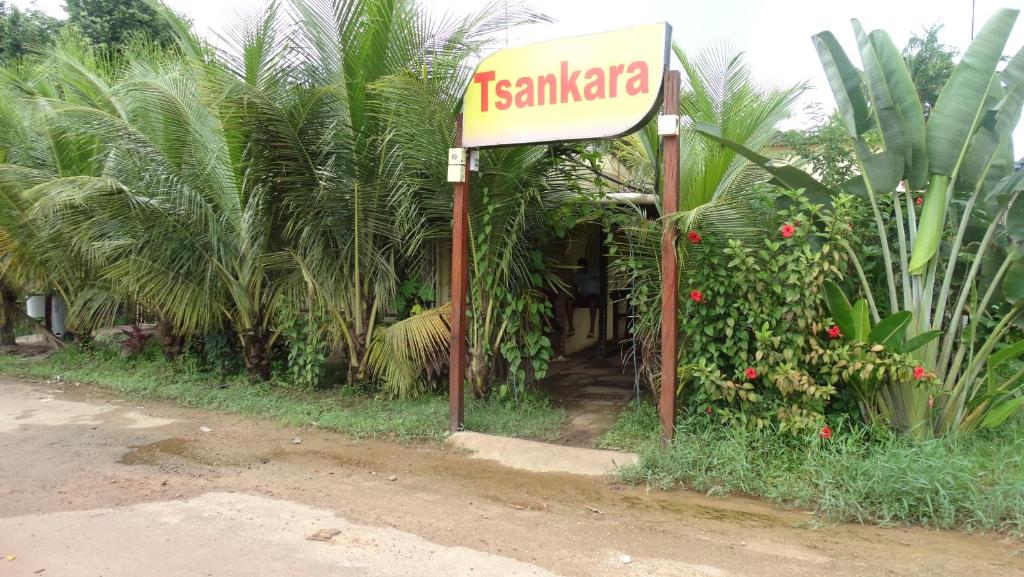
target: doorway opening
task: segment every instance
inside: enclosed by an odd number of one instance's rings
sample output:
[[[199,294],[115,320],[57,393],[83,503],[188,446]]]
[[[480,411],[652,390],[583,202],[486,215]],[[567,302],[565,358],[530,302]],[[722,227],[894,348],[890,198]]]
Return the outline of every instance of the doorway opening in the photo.
[[[577,225],[563,242],[555,243],[548,256],[558,264],[559,275],[569,290],[553,296],[554,330],[551,336],[555,357],[549,366],[548,374],[538,385],[558,405],[568,412],[567,425],[558,439],[560,443],[572,446],[593,447],[600,437],[614,426],[620,414],[641,391],[634,360],[630,327],[629,286],[622,286],[609,272],[614,256],[609,256],[605,232],[600,223],[591,222]]]

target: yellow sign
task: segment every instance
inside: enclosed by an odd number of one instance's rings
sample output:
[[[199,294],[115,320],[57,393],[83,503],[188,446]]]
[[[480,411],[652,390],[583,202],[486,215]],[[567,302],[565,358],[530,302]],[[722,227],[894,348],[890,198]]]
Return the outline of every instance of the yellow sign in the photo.
[[[518,144],[616,137],[632,132],[651,119],[660,102],[664,71],[668,64],[671,28],[667,23],[651,25],[585,36],[562,39],[498,51],[484,59],[477,68],[464,97],[463,120],[463,147],[474,148]]]

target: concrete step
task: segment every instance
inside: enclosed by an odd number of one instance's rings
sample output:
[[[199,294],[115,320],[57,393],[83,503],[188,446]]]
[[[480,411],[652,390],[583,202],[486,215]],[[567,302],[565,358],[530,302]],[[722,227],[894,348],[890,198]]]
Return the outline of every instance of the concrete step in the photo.
[[[540,472],[558,472],[585,475],[602,475],[614,473],[618,467],[638,463],[638,454],[628,453],[606,450],[571,447],[521,439],[497,436],[468,431],[462,431],[449,436],[446,441],[453,446],[473,452],[472,458],[492,460],[511,468]]]

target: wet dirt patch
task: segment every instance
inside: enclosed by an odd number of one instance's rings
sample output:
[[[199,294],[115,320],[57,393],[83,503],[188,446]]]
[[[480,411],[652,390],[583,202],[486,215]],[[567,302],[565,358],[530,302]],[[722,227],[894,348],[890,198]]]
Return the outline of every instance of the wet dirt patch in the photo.
[[[199,451],[199,441],[179,438],[169,438],[142,446],[134,447],[117,461],[126,465],[145,465],[156,466],[164,463],[169,459],[177,458],[187,461],[209,464]]]
[[[267,463],[280,454],[279,450],[268,447],[256,448],[242,446],[238,447],[215,445],[197,439],[177,438],[169,438],[144,445],[133,447],[116,462],[127,465],[140,465],[159,466],[171,464],[176,465],[199,465],[211,467],[248,467]]]
[[[660,510],[678,514],[682,516],[693,516],[705,519],[728,522],[734,525],[763,528],[768,527],[775,527],[788,524],[776,516],[748,511],[708,506],[690,503],[686,504],[661,499],[657,502],[657,506]]]
[[[473,494],[479,499],[516,510],[547,512],[553,509],[584,511],[600,510],[602,515],[628,515],[642,513],[652,520],[661,519],[673,521],[696,518],[712,522],[717,526],[738,526],[746,528],[783,528],[799,530],[799,522],[807,520],[805,514],[776,510],[762,503],[738,499],[725,499],[684,492],[650,492],[638,487],[608,483],[609,479],[554,472],[539,472],[511,469],[490,461],[465,458],[458,449],[448,447],[440,452],[429,447],[398,446],[374,441],[363,441],[354,446],[344,443],[335,443],[331,446],[320,445],[310,438],[310,450],[279,455],[281,461],[304,462],[319,470],[360,470],[366,474],[396,471],[405,473],[416,471],[420,474],[454,483],[460,494]]]

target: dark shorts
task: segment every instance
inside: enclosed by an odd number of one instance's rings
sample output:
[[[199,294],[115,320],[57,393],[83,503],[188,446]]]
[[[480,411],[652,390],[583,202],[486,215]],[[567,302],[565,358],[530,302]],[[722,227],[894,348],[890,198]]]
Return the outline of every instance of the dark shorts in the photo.
[[[581,295],[577,294],[574,298],[574,305],[580,306],[594,304],[598,303],[600,299],[600,295],[595,293],[585,295]]]

